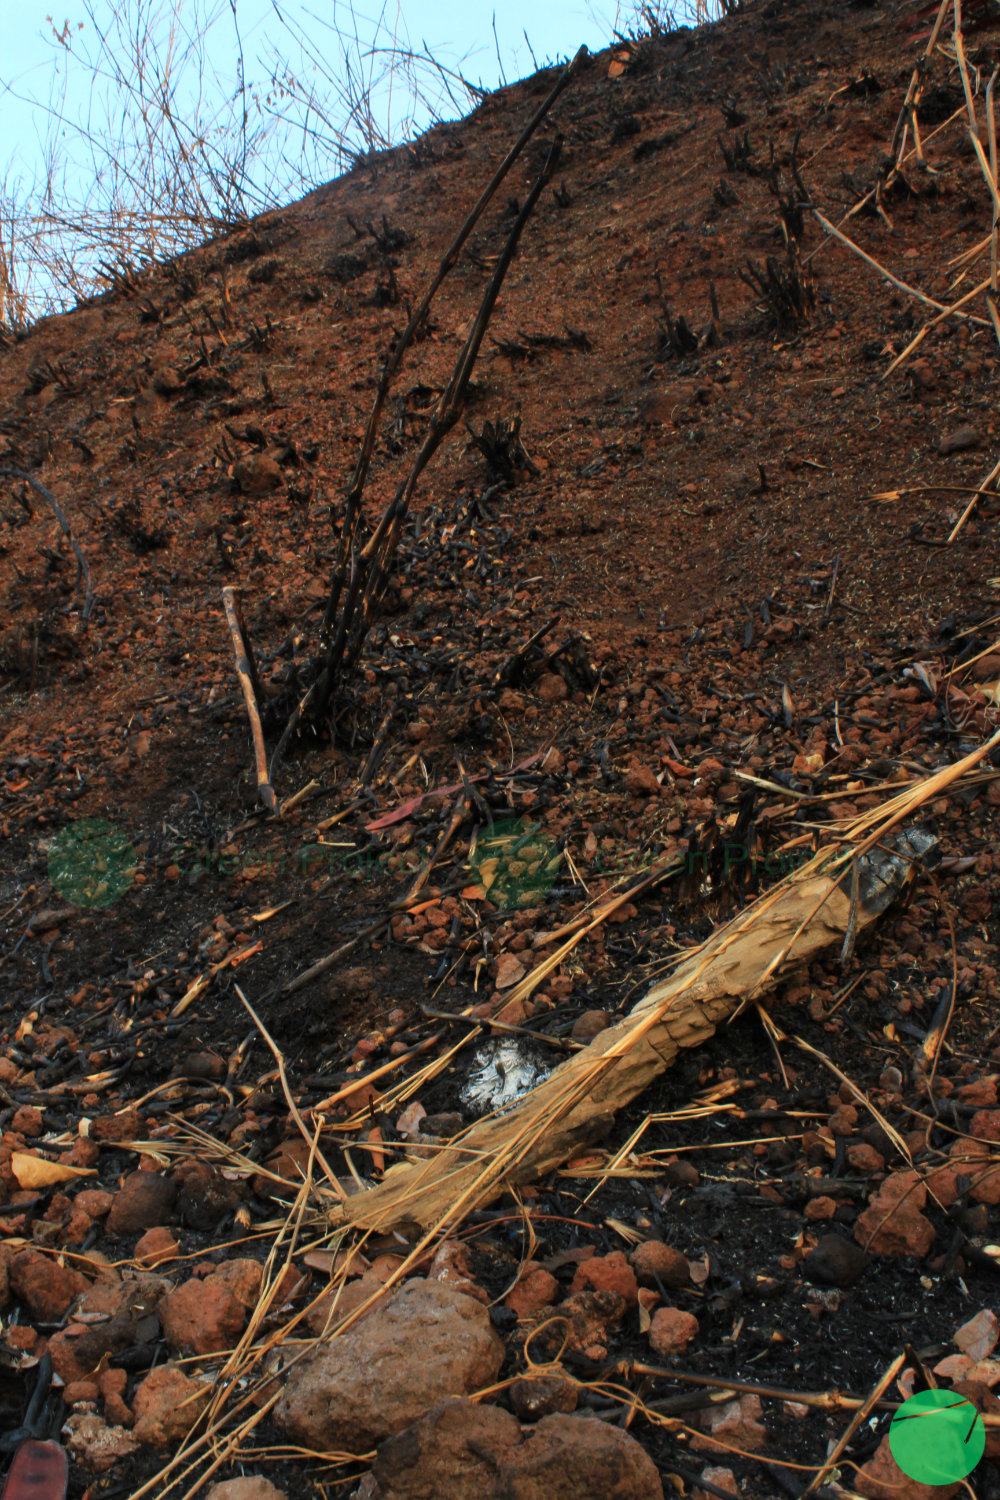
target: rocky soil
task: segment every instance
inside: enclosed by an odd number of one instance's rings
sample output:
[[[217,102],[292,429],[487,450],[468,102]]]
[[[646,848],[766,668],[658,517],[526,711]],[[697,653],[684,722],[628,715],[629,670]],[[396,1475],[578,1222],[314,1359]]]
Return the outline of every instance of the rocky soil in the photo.
[[[513,219],[558,132],[562,159],[521,238],[459,422],[420,481],[382,613],[325,736],[301,738],[276,773],[280,817],[260,811],[221,587],[239,589],[271,746],[309,675],[349,483],[383,358],[485,183],[558,76],[554,68],[496,92],[471,114],[165,266],[119,267],[107,294],[0,346],[0,467],[33,477],[0,479],[0,1130],[0,1391],[11,1453],[22,1436],[54,1436],[70,1453],[72,1500],[148,1495],[247,1500],[353,1495],[371,1500],[802,1495],[833,1451],[820,1496],[959,1495],[900,1476],[886,1434],[897,1403],[935,1382],[1000,1413],[998,1341],[1000,753],[921,804],[916,820],[937,842],[901,899],[853,945],[796,967],[542,1178],[456,1214],[439,1232],[338,1230],[338,1204],[451,1140],[479,1112],[486,1073],[499,1105],[622,1016],[673,962],[846,827],[970,753],[996,732],[1000,687],[1000,497],[994,491],[999,350],[983,295],[936,319],[989,274],[990,199],[970,140],[950,21],[928,66],[918,115],[924,161],[886,159],[933,16],[910,4],[747,0],[725,21],[617,46],[585,60],[473,234],[392,387],[364,506],[371,527],[407,472]],[[999,59],[995,7],[966,3],[965,57],[980,97]],[[971,1492],[1000,1497],[1000,1437],[991,1425]],[[545,961],[616,891],[628,897],[553,966]],[[87,587],[45,492],[63,508],[91,573]],[[817,211],[896,278],[895,284],[823,228]],[[869,1393],[877,1403],[839,1447]]]

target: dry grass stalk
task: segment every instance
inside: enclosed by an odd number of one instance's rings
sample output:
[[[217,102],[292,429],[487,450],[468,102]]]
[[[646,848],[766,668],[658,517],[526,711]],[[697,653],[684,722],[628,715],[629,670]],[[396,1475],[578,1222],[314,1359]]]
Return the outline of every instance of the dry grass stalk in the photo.
[[[952,313],[980,326],[990,326],[989,321],[975,315],[958,312],[931,298],[897,277],[860,247],[827,219],[819,210],[813,209],[814,215],[829,235],[844,245],[889,282],[908,295],[944,314]]]
[[[882,381],[886,379],[916,350],[931,331],[948,317],[954,315],[967,303],[991,286],[990,278],[986,278],[927,323],[918,332],[907,346],[892,362],[881,377]]]
[[[323,1155],[316,1145],[299,1111],[289,1087],[282,1053],[254,1009],[246,998],[239,985],[234,985],[238,996],[275,1058],[284,1095],[289,1108],[289,1112],[305,1141],[315,1153],[327,1179],[336,1194],[341,1200],[345,1200],[347,1195]]]
[[[932,56],[937,44],[951,0],[942,0],[924,53],[913,71],[894,132],[891,150],[897,172],[901,166],[906,149],[906,138],[909,127],[916,119],[915,113]]]
[[[947,544],[951,544],[959,534],[978,503],[982,494],[990,492],[990,488],[1000,475],[1000,460],[996,465],[987,473],[973,492],[968,504],[947,538]]]

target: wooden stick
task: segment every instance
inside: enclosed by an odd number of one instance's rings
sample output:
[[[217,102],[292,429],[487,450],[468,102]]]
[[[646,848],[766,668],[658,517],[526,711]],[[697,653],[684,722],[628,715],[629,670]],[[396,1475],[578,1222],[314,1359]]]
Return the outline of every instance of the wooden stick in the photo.
[[[258,797],[270,813],[277,811],[277,800],[268,775],[267,755],[254,684],[256,674],[241,626],[239,609],[233,587],[227,586],[222,589],[222,598],[234,648],[236,669],[240,682],[250,723],[256,767]]]
[[[866,1418],[896,1377],[906,1360],[905,1352],[894,1359],[872,1389],[870,1395],[857,1410],[838,1442],[828,1455],[826,1461],[803,1492],[803,1500],[808,1496],[813,1495],[821,1488],[826,1477],[835,1466],[840,1456],[861,1424]]]
[[[996,70],[988,82],[985,96],[990,166],[994,187],[998,181],[998,157],[996,123],[994,101],[994,87],[997,75]],[[998,290],[998,260],[1000,260],[1000,205],[994,192],[993,199],[993,214],[992,233],[990,238],[991,258],[991,289],[996,294]]]

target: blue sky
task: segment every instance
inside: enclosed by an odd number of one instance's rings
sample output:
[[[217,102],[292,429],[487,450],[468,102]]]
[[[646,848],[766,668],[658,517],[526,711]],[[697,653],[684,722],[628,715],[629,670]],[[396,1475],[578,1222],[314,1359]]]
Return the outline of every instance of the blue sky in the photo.
[[[46,148],[58,158],[55,204],[75,222],[97,223],[109,202],[127,203],[129,171],[140,172],[141,149],[117,174],[108,164],[124,154],[121,142],[138,139],[105,63],[96,76],[85,60],[98,58],[98,26],[109,28],[115,16],[166,20],[174,12],[182,30],[194,28],[206,10],[215,14],[203,64],[175,70],[180,79],[173,109],[188,129],[200,90],[202,115],[189,138],[212,137],[213,114],[235,96],[237,58],[233,14],[238,24],[248,85],[266,94],[273,66],[286,66],[298,83],[331,97],[330,86],[294,43],[298,31],[338,81],[343,71],[338,33],[356,33],[355,62],[363,70],[371,64],[359,59],[374,42],[385,49],[391,41],[419,52],[426,46],[438,62],[488,89],[534,72],[533,52],[540,66],[572,56],[583,42],[595,51],[611,43],[616,29],[628,30],[639,0],[503,0],[502,7],[437,0],[274,0],[61,0],[73,8],[46,13],[54,0],[6,2],[4,22],[5,53],[0,58],[0,246],[8,240],[2,223],[4,188],[23,208],[31,184],[45,180]],[[280,203],[343,170],[327,145],[331,133],[324,125],[310,169],[313,177],[295,191],[287,188],[276,166],[281,157],[260,158],[257,178],[273,186]],[[429,124],[426,112],[416,111],[414,130],[401,127],[412,105],[407,89],[393,80],[391,99],[385,84],[373,90],[376,126],[394,141]],[[307,159],[302,136],[284,137],[285,159],[299,168]],[[161,170],[146,207],[160,199],[169,183]],[[89,143],[73,125],[89,115],[92,137]],[[443,103],[440,114],[450,119],[469,108],[467,100],[459,109]],[[35,285],[51,285],[35,264]],[[69,47],[54,42],[57,30],[70,40]],[[337,124],[341,105],[333,106],[328,117]],[[54,120],[50,102],[57,104],[63,118]],[[278,8],[293,29],[280,24]],[[95,191],[98,173],[108,178]],[[160,23],[160,48],[167,31]]]
[[[385,9],[385,24],[391,29],[397,21],[415,49],[423,42],[448,65],[459,65],[467,77],[491,87],[501,82],[496,51],[509,79],[534,71],[525,31],[539,63],[572,55],[582,42],[595,49],[609,44],[619,14],[616,0],[503,0],[502,6],[466,5],[449,0],[404,0]],[[61,30],[66,23],[77,44],[94,36],[82,6],[54,11],[47,21],[47,5],[32,2],[19,6],[8,0],[4,16],[5,55],[0,65],[0,83],[12,84],[17,94],[47,101],[55,64],[63,62],[62,50],[53,45],[53,28]],[[237,13],[246,56],[248,78],[263,76],[252,60],[268,41],[280,45],[287,36],[276,20],[270,0],[237,0]],[[7,93],[0,93],[0,136],[27,160],[33,159],[36,138],[45,131],[43,112]],[[327,33],[321,22],[346,15],[346,8],[327,0],[281,0],[284,12],[320,42]],[[224,13],[219,24],[220,47],[212,56],[223,70],[228,62],[233,33]],[[361,0],[356,9],[361,32],[378,17],[379,5]],[[69,96],[70,110],[86,106],[85,79],[82,74]],[[110,0],[95,0],[98,18],[111,7]]]

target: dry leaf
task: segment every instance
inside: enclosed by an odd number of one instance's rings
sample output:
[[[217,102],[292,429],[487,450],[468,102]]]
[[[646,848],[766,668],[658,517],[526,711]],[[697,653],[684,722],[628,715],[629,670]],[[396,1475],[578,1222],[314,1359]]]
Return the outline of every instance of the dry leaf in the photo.
[[[80,1168],[52,1161],[26,1153],[14,1151],[11,1157],[12,1170],[20,1188],[27,1190],[38,1190],[79,1177],[94,1175],[94,1169]]]

